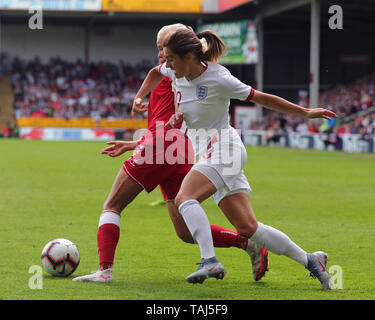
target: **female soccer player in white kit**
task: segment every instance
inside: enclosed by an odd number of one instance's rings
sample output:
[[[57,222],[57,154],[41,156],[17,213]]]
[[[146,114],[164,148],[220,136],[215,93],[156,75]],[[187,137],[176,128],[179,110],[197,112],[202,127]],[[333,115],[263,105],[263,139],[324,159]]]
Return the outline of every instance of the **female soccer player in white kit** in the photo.
[[[226,51],[226,46],[213,31],[206,30],[197,35],[191,29],[177,31],[164,41],[165,63],[150,70],[136,97],[143,98],[166,76],[172,78],[175,84],[177,109],[167,125],[173,126],[184,120],[193,141],[199,142],[195,149],[198,156],[198,161],[184,179],[175,202],[191,233],[200,247],[202,261],[198,269],[186,278],[191,283],[202,282],[209,277],[222,279],[226,272],[223,266],[217,259],[213,247],[209,221],[200,203],[211,196],[216,202],[236,229],[239,234],[250,239],[262,247],[279,255],[285,255],[296,261],[308,269],[312,275],[320,280],[324,289],[330,289],[330,276],[326,269],[328,255],[322,251],[307,253],[282,232],[257,221],[251,206],[248,195],[251,191],[248,181],[243,172],[243,167],[246,161],[246,150],[238,134],[229,124],[228,113],[231,98],[246,101],[252,101],[278,112],[298,114],[310,118],[324,118],[337,117],[334,113],[323,108],[309,109],[301,107],[276,96],[263,93],[252,88],[231,75],[226,68],[216,63]]]
[[[168,211],[177,235],[185,242],[194,243],[193,239],[174,203],[174,199],[178,192],[184,177],[193,165],[188,152],[177,152],[178,158],[183,161],[169,164],[167,160],[160,163],[153,161],[143,163],[141,150],[148,149],[144,154],[151,153],[152,157],[148,156],[148,160],[156,159],[158,156],[168,154],[169,146],[178,144],[183,146],[190,145],[185,134],[176,129],[164,128],[164,124],[168,121],[175,111],[174,95],[172,89],[172,79],[165,78],[152,93],[148,105],[139,101],[139,108],[134,108],[133,111],[148,111],[148,130],[139,141],[113,141],[107,143],[111,145],[101,152],[115,158],[130,150],[136,149],[132,156],[126,161],[117,176],[110,192],[103,206],[103,210],[100,216],[97,234],[97,242],[99,258],[99,270],[88,275],[76,277],[72,281],[97,282],[113,282],[113,276],[112,272],[116,250],[120,235],[120,229],[121,213],[143,189],[148,193],[160,186],[164,199],[167,203]],[[268,251],[258,247],[255,243],[233,231],[218,225],[211,225],[211,230],[213,241],[215,247],[235,247],[243,249],[250,257],[254,280],[258,281],[264,276],[268,266]],[[187,27],[181,24],[166,25],[159,30],[157,37],[158,58],[160,63],[165,62],[162,43],[165,36],[178,29]],[[171,131],[177,134],[175,143],[166,139]],[[161,148],[153,143],[160,140],[164,141]],[[157,130],[158,122],[163,125]]]

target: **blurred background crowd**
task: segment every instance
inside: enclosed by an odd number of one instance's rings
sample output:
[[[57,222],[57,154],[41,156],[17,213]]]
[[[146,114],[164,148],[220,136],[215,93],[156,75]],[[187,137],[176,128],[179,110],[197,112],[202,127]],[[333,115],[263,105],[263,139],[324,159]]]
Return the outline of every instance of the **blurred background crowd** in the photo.
[[[151,66],[150,62],[143,61],[136,65],[129,65],[121,61],[117,64],[102,62],[86,64],[79,60],[73,63],[59,58],[54,58],[43,64],[37,57],[29,61],[21,60],[15,56],[10,62],[11,83],[14,93],[14,109],[16,118],[27,117],[60,117],[68,119],[84,117],[116,119],[129,118],[130,114],[133,98]]]
[[[267,112],[264,117],[264,121],[252,123],[251,129],[258,130],[266,130],[281,131],[285,133],[295,132],[300,133],[334,132],[341,133],[364,134],[370,134],[375,133],[375,72],[344,85],[339,85],[331,89],[321,92],[319,98],[320,102],[319,106],[334,111],[340,118],[329,120],[325,120],[309,121],[303,117],[291,115],[283,115],[273,112]],[[309,107],[309,101],[307,91],[300,91],[298,100],[293,102],[304,107]]]
[[[148,71],[154,65],[149,61],[142,61],[134,66],[121,61],[116,64],[108,61],[86,64],[79,60],[75,62],[69,62],[59,58],[50,59],[47,63],[42,63],[37,57],[32,60],[22,60],[16,57],[11,59],[5,53],[0,56],[0,74],[8,73],[11,77],[11,83],[14,94],[14,111],[16,119],[26,117],[58,117],[68,119],[86,117],[90,117],[96,120],[104,118],[111,120],[129,118],[134,97]],[[320,106],[327,108],[337,113],[340,118],[329,121],[323,120],[310,121],[301,116],[285,115],[263,109],[263,120],[253,123],[247,129],[268,131],[277,136],[294,132],[305,134],[323,132],[341,134],[345,133],[360,134],[375,134],[375,72],[346,84],[340,85],[320,93]],[[305,107],[309,107],[308,92],[301,90],[295,103]]]

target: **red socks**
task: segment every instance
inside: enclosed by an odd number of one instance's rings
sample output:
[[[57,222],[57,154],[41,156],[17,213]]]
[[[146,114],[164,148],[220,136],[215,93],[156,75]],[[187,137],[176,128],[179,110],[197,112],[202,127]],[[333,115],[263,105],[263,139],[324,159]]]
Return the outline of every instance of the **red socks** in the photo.
[[[105,210],[102,214],[100,218],[98,231],[97,232],[97,242],[99,257],[100,269],[103,270],[113,266],[114,261],[115,251],[119,240],[120,232],[120,216],[117,212]],[[248,239],[239,235],[238,233],[218,225],[211,225],[211,229],[214,247],[237,247],[245,250],[248,245]]]
[[[213,240],[214,247],[235,247],[240,248],[245,250],[247,248],[248,244],[248,239],[239,235],[237,232],[227,229],[221,226],[215,225],[211,225],[211,229]]]
[[[114,260],[115,252],[117,244],[119,239],[120,233],[120,214],[116,212],[107,210],[102,212],[99,222],[99,227],[97,233],[97,242],[99,258],[100,268],[102,270],[112,267]]]

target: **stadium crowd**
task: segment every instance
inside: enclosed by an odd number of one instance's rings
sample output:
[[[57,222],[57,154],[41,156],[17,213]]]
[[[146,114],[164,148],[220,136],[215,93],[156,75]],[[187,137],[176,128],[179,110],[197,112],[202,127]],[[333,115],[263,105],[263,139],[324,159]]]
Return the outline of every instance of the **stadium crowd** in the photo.
[[[136,93],[152,64],[148,60],[132,66],[121,61],[117,64],[109,62],[102,62],[85,64],[80,60],[69,62],[59,58],[54,58],[44,64],[37,57],[32,60],[27,61],[16,58],[10,59],[5,55],[1,60],[1,69],[5,70],[4,62],[6,57],[10,70],[12,87],[14,91],[14,107],[16,119],[22,117],[62,117],[67,119],[85,117],[90,117],[96,120],[101,118],[114,119],[129,118],[133,99]],[[375,102],[375,72],[348,84],[338,86],[320,93],[320,106],[330,109],[339,115],[339,119],[325,120],[308,120],[301,116],[283,115],[265,110],[263,120],[259,122],[253,122],[249,129],[258,130],[265,130],[278,136],[292,132],[303,133],[310,133],[323,132],[340,134],[345,133],[375,134],[375,112],[373,106]],[[296,103],[302,106],[309,107],[308,93],[304,91],[299,91],[299,98]]]
[[[250,129],[257,130],[262,130],[278,132],[278,134],[286,134],[292,132],[303,133],[312,133],[323,132],[343,134],[343,133],[362,134],[375,134],[375,72],[346,85],[339,85],[331,89],[320,93],[319,99],[320,101],[320,106],[327,108],[337,113],[340,119],[324,120],[316,120],[312,121],[300,116],[288,115],[284,116],[273,112],[268,112],[262,122],[253,122]],[[299,92],[299,98],[296,103],[305,107],[309,107],[309,99],[306,91]]]
[[[86,117],[91,117],[95,119],[104,118],[110,119],[129,118],[133,99],[138,89],[151,66],[150,62],[144,61],[134,66],[126,64],[121,61],[117,64],[102,62],[86,64],[79,60],[73,63],[57,58],[50,59],[47,63],[43,64],[37,57],[27,62],[16,57],[11,61],[11,82],[14,93],[14,106],[16,118],[25,117],[60,117],[68,119]]]

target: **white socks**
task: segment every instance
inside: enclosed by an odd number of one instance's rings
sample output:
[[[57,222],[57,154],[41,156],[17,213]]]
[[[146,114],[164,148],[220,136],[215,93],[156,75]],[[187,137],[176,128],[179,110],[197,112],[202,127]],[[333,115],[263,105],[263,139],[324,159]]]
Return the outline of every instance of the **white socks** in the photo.
[[[207,259],[215,256],[212,236],[210,224],[206,214],[201,206],[198,201],[194,200],[187,200],[180,205],[178,209],[182,216],[195,242],[199,244],[200,249],[202,258]]]
[[[250,239],[262,247],[270,251],[279,255],[285,255],[301,264],[306,267],[307,265],[307,256],[306,252],[294,243],[287,235],[280,231],[272,227],[265,225],[262,223],[258,222],[258,227],[256,231]]]
[[[206,214],[197,200],[187,200],[181,204],[178,208],[193,238],[199,245],[201,253],[201,257],[207,259],[215,256],[212,236],[210,224]],[[279,255],[284,255],[296,261],[305,267],[307,266],[307,253],[293,242],[286,234],[274,228],[258,222],[258,227],[256,231],[250,239],[263,248]]]

